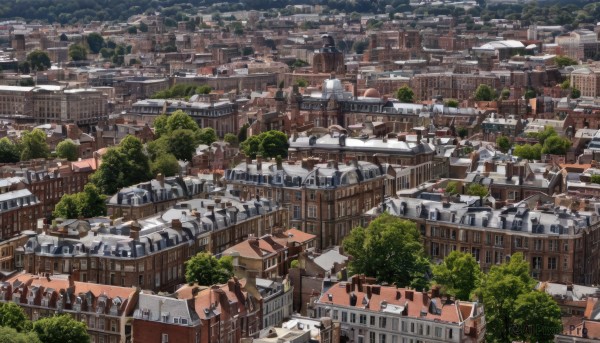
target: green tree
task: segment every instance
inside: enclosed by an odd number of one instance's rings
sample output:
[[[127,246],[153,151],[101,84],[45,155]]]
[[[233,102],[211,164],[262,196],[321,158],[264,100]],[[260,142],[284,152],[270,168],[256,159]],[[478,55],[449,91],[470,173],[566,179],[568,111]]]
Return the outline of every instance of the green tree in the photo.
[[[271,130],[260,134],[261,142],[259,147],[259,151],[263,157],[270,158],[272,157],[283,156],[287,157],[288,148],[289,144],[287,135],[280,131],[275,130]]]
[[[600,184],[600,174],[595,174],[591,176],[591,182],[593,183]]]
[[[82,61],[87,59],[87,49],[82,45],[76,44],[72,44],[69,48],[68,52],[71,59],[71,60],[76,61]]]
[[[13,142],[7,137],[3,137],[0,141],[0,163],[10,163],[19,162],[21,153],[19,145]]]
[[[79,154],[79,150],[78,145],[76,145],[74,141],[70,139],[66,139],[57,144],[56,148],[56,152],[57,156],[61,158],[65,158],[69,161],[74,161],[78,160]]]
[[[508,88],[504,88],[501,93],[501,97],[504,101],[505,100],[509,99],[510,95],[510,90]]]
[[[98,54],[105,44],[104,39],[101,34],[97,33],[98,32],[94,32],[89,34],[86,38],[88,46],[92,54]]]
[[[308,81],[306,79],[302,78],[298,78],[295,82],[295,84],[299,87],[303,88],[308,86]]]
[[[539,143],[543,145],[545,142],[549,137],[558,136],[558,134],[554,129],[554,128],[550,126],[546,126],[543,131],[535,133],[530,133],[529,136],[537,139]]]
[[[148,25],[142,21],[143,22],[140,22],[138,27],[139,31],[143,32],[145,32],[143,33],[148,32]]]
[[[213,128],[207,127],[209,128],[204,128],[198,131],[196,135],[197,139],[198,144],[204,144],[209,145],[218,140],[217,134]]]
[[[459,194],[459,183],[455,181],[450,181],[447,185],[445,192],[450,195]]]
[[[19,332],[11,327],[0,326],[0,343],[41,343],[37,335],[33,332]]]
[[[296,259],[295,259],[291,261],[290,264],[290,268],[298,268],[299,266],[299,261]]]
[[[571,98],[576,99],[580,98],[581,96],[581,92],[580,90],[576,88],[572,88],[571,91]]]
[[[248,123],[244,123],[241,127],[238,133],[238,142],[244,142],[247,138],[247,131],[249,127],[249,125]]]
[[[486,337],[489,342],[510,342],[517,339],[514,329],[515,325],[515,312],[517,299],[520,295],[531,292],[536,282],[530,277],[529,268],[529,264],[525,261],[522,253],[515,253],[510,257],[510,261],[502,264],[493,266],[488,274],[482,277],[481,283],[477,291],[479,300],[483,302],[486,313]]]
[[[176,176],[179,172],[179,163],[177,159],[174,155],[170,153],[166,153],[157,157],[151,165],[152,167],[152,174],[156,175],[160,173],[166,176]]]
[[[8,302],[6,303],[0,303],[0,327],[9,327],[14,329],[19,332],[24,332],[30,330],[31,326],[31,323],[28,319],[26,314],[22,308],[18,305],[12,302]]]
[[[565,90],[571,88],[570,82],[567,78],[567,80],[563,81],[560,86],[562,90],[563,89]]]
[[[484,197],[488,195],[488,188],[480,184],[476,183],[473,183],[467,187],[467,195],[474,196]]]
[[[37,129],[32,130],[34,131],[26,131],[22,134],[20,143],[22,147],[21,156],[22,161],[39,158],[47,158],[50,152],[49,147],[46,141],[46,135],[43,130]]]
[[[129,28],[128,26],[127,32],[130,34],[137,34],[137,27],[135,26],[130,26]]]
[[[102,157],[102,162],[95,173],[91,175],[91,180],[98,189],[104,194],[113,194],[120,188],[133,185],[142,182],[150,180],[152,176],[148,157],[144,152],[143,146],[140,140],[133,136],[129,135],[121,141],[117,147],[110,148]]]
[[[452,251],[449,255],[445,257],[442,263],[433,267],[433,280],[438,284],[442,286],[445,293],[455,297],[461,300],[470,300],[472,294],[476,289],[481,277],[481,273],[479,265],[473,256],[467,252]]]
[[[224,141],[228,143],[233,146],[236,146],[238,143],[238,137],[234,134],[230,133],[226,133],[224,137]]]
[[[167,141],[168,152],[174,155],[176,159],[181,160],[187,161],[191,161],[192,158],[198,145],[197,140],[193,131],[185,129],[180,129],[174,131],[168,136]]]
[[[196,92],[198,94],[210,94],[212,91],[212,87],[211,87],[207,85],[202,85],[197,87]]]
[[[513,151],[513,155],[514,155],[526,160],[538,160],[541,158],[542,146],[540,143],[534,145],[526,144],[520,145],[516,145]]]
[[[208,286],[226,283],[233,275],[233,258],[230,256],[224,256],[218,259],[208,252],[201,252],[194,256],[185,263],[186,267],[186,281],[189,283],[197,283],[201,285]]]
[[[255,135],[255,136],[248,137],[245,141],[241,143],[240,148],[241,151],[248,157],[255,158],[256,156],[259,152],[260,146],[262,141],[260,136],[259,135]]]
[[[519,295],[515,302],[514,317],[514,326],[518,330],[512,330],[516,333],[516,337],[519,341],[528,342],[549,343],[554,341],[554,336],[562,332],[561,310],[555,300],[549,295],[541,291],[534,290],[530,292]]]
[[[352,46],[352,50],[354,50],[356,54],[363,54],[369,44],[368,41],[364,40],[358,40],[360,41],[355,41]]]
[[[448,99],[450,100],[445,101],[445,106],[453,108],[456,108],[460,105],[459,104],[458,100],[452,99]]]
[[[474,95],[475,100],[480,101],[490,101],[494,100],[495,96],[495,91],[489,86],[484,84],[480,84],[477,88]]]
[[[63,32],[60,36],[60,38],[59,38],[61,42],[67,42],[68,40],[68,36],[64,33]]]
[[[499,136],[496,140],[496,145],[499,149],[501,152],[506,153],[510,149],[512,145],[508,137],[504,136]]]
[[[89,183],[84,186],[84,191],[76,194],[78,202],[78,207],[79,215],[85,218],[90,218],[100,216],[105,216],[107,213],[106,198],[99,190],[95,185]]]
[[[536,97],[537,95],[536,91],[532,89],[528,89],[525,93],[524,95],[525,99],[531,99]]]
[[[349,266],[350,274],[364,274],[371,277],[375,277],[379,283],[384,282],[395,283],[397,287],[404,287],[411,286],[421,290],[427,286],[426,277],[429,267],[429,263],[425,255],[418,230],[415,223],[392,216],[384,213],[369,224],[368,228],[356,227],[344,239],[342,243],[345,252],[352,256]]]
[[[468,134],[468,129],[465,127],[461,127],[457,129],[458,136],[462,139],[464,139]]]
[[[77,195],[73,194],[64,194],[56,205],[52,214],[54,218],[58,218],[71,219],[78,218],[80,214],[79,208],[78,199]]]
[[[167,124],[168,116],[165,114],[160,114],[153,122],[154,132],[157,138],[158,138],[167,133]]]
[[[114,194],[120,188],[128,186],[125,175],[128,171],[128,164],[125,155],[116,147],[109,148],[109,149],[102,157],[102,162],[96,171],[91,175],[90,180],[104,194]]]
[[[85,323],[74,319],[69,315],[66,314],[57,316],[47,317],[37,320],[33,325],[33,330],[38,336],[41,341],[45,343],[90,343],[90,338],[87,332],[87,328]]]
[[[555,57],[555,62],[559,68],[564,68],[562,67],[573,65],[577,65],[578,63],[576,60],[572,59],[567,56],[563,56],[559,55]]]
[[[413,90],[409,87],[408,86],[404,86],[400,88],[396,91],[396,96],[400,102],[407,103],[413,103],[414,101],[414,94]]]
[[[571,146],[571,143],[569,139],[564,138],[557,136],[552,136],[545,140],[543,145],[542,152],[544,154],[565,155]]]
[[[196,121],[189,115],[181,110],[177,110],[168,116],[165,127],[168,134],[176,130],[181,129],[191,130],[191,131],[195,132],[199,130],[199,127]]]
[[[27,61],[29,62],[30,68],[34,69],[38,71],[43,71],[51,67],[51,62],[49,57],[47,53],[43,51],[39,50],[35,50],[27,55]]]

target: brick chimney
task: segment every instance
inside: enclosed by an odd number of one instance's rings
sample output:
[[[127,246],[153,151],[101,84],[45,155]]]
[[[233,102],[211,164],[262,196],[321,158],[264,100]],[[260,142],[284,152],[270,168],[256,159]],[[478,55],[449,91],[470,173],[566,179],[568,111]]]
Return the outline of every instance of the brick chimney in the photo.
[[[136,219],[131,225],[130,228],[130,238],[132,238],[134,240],[139,240],[139,234],[141,230],[141,227],[137,221]]]
[[[182,230],[182,224],[180,220],[178,219],[172,219],[171,226],[171,228],[177,231],[177,232],[181,232]]]

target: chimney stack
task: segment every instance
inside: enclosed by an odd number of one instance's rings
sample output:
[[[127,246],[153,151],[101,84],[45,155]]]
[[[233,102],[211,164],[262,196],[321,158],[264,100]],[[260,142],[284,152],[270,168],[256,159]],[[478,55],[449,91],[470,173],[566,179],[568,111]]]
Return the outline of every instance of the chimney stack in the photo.
[[[157,181],[159,181],[162,188],[163,187],[164,189],[165,180],[164,175],[162,173],[158,173],[156,177]]]
[[[256,158],[257,164],[257,171],[262,171],[262,155],[258,154]]]
[[[134,220],[130,227],[130,238],[132,238],[134,240],[139,240],[139,234],[141,230],[141,227],[137,221],[138,220]]]
[[[181,232],[182,230],[182,224],[180,220],[178,219],[172,219],[171,226],[172,229],[178,232]]]

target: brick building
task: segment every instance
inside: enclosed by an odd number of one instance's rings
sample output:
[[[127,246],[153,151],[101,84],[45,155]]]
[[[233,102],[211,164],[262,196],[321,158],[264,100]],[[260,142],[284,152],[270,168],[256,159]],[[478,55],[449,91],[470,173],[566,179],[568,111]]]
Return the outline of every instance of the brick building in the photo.
[[[31,235],[17,259],[23,259],[24,270],[33,273],[58,273],[73,274],[77,281],[90,282],[108,285],[132,285],[151,290],[170,290],[184,282],[184,262],[197,253],[203,251],[219,253],[252,235],[262,235],[274,227],[287,225],[287,211],[276,207],[267,200],[240,202],[233,199],[196,199],[180,203],[162,214],[127,222],[100,218],[93,218],[89,220],[68,220],[44,226],[43,233]]]
[[[521,252],[530,263],[532,276],[536,279],[544,281],[553,280],[561,282],[579,282],[588,284],[598,279],[597,263],[589,259],[598,255],[597,250],[594,254],[591,247],[586,247],[590,233],[597,233],[597,214],[590,212],[571,213],[565,209],[554,209],[554,204],[546,203],[539,197],[532,197],[499,210],[494,210],[488,207],[475,207],[460,203],[440,202],[409,198],[390,199],[386,203],[386,209],[392,214],[415,222],[421,233],[426,252],[435,260],[441,260],[453,250],[471,253],[479,263],[483,271],[488,271],[493,265],[502,263],[514,253]]]
[[[74,281],[71,277],[52,275],[43,276],[25,273],[20,273],[0,283],[0,302],[13,302],[22,307],[29,319],[34,321],[57,314],[68,314],[76,320],[85,323],[90,337],[90,342],[97,343],[127,343],[132,341],[130,320],[137,305],[138,292],[135,288],[121,287],[111,287],[85,282]]]
[[[327,316],[341,323],[341,337],[348,341],[361,342],[400,342],[400,340],[458,342],[484,342],[485,328],[485,316],[481,305],[475,302],[443,300],[435,289],[430,293],[373,284],[374,280],[370,280],[361,275],[355,275],[349,281],[334,284],[322,293],[314,303],[314,314],[318,317]]]
[[[291,162],[278,164],[273,161],[262,161],[261,157],[254,161],[248,160],[225,172],[225,180],[232,188],[231,193],[243,199],[252,199],[256,197],[266,197],[289,211],[291,225],[303,231],[317,236],[317,248],[321,249],[337,244],[355,227],[361,224],[361,213],[379,203],[385,195],[386,177],[387,169],[369,162],[356,161],[345,164],[339,163],[320,164],[318,159],[306,159],[299,163]]]
[[[496,76],[489,74],[481,74],[477,73],[473,74],[437,73],[427,73],[416,75],[412,78],[410,83],[415,95],[415,99],[420,100],[428,100],[438,96],[447,99],[451,99],[464,100],[472,98],[478,86],[484,84],[489,86],[493,89],[499,89],[499,80]]]

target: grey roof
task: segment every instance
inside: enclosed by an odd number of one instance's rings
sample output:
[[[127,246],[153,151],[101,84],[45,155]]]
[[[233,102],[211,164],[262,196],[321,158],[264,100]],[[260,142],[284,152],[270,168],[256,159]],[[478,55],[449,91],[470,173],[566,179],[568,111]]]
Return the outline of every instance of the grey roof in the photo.
[[[474,226],[491,230],[508,230],[532,234],[559,235],[577,235],[581,230],[598,221],[597,213],[590,212],[583,212],[573,213],[564,208],[556,208],[551,211],[530,210],[524,201],[500,210],[495,210],[489,207],[479,207],[469,206],[465,203],[450,203],[402,197],[397,199],[390,199],[386,201],[386,210],[393,215],[405,218],[420,218],[432,221],[446,222],[461,226]]]
[[[298,150],[307,148],[332,149],[346,151],[356,151],[393,154],[414,155],[428,153],[433,153],[434,150],[430,144],[405,141],[401,141],[398,139],[386,139],[378,138],[362,139],[347,137],[344,135],[337,135],[327,134],[320,137],[312,136],[301,136],[289,141],[290,147]]]
[[[548,282],[539,282],[535,288],[540,289],[542,286],[546,293],[552,296],[560,297],[567,300],[576,301],[584,300],[589,297],[597,297],[600,293],[600,288],[574,284],[570,285]]]
[[[340,264],[345,264],[349,258],[339,253],[339,247],[335,247],[331,249],[314,258],[314,262],[321,267],[324,271],[331,271],[333,268],[335,263]]]
[[[199,317],[193,308],[189,307],[187,300],[183,299],[178,299],[162,296],[150,294],[140,293],[138,299],[137,308],[134,313],[133,317],[137,319],[142,319],[152,321],[163,322],[166,318],[166,322],[172,325],[192,326],[199,323]]]
[[[135,221],[124,222],[94,219],[78,221],[78,224],[69,221],[59,224],[68,228],[66,237],[62,238],[49,234],[40,234],[29,238],[24,247],[26,253],[57,255],[92,255],[117,258],[133,258],[150,255],[156,252],[181,244],[188,244],[197,238],[213,231],[221,230],[255,216],[271,212],[277,209],[269,200],[262,199],[242,202],[234,198],[221,197],[222,202],[218,204],[212,199],[195,199],[179,203],[162,214],[153,216]],[[133,226],[140,226],[139,239],[129,238]],[[172,229],[171,225],[176,218],[183,225],[181,230]],[[215,210],[209,210],[208,206],[213,206]],[[87,226],[80,223],[88,223]]]
[[[336,169],[334,165],[320,163],[310,170],[299,164],[295,164],[291,165],[286,163],[282,164],[282,169],[278,170],[275,162],[270,161],[262,162],[261,170],[258,170],[258,163],[247,164],[245,161],[234,168],[226,171],[225,176],[226,180],[233,182],[268,184],[281,187],[333,188],[346,185],[357,184],[362,181],[382,177],[385,175],[383,167],[369,162],[359,161],[355,163],[339,164]]]

